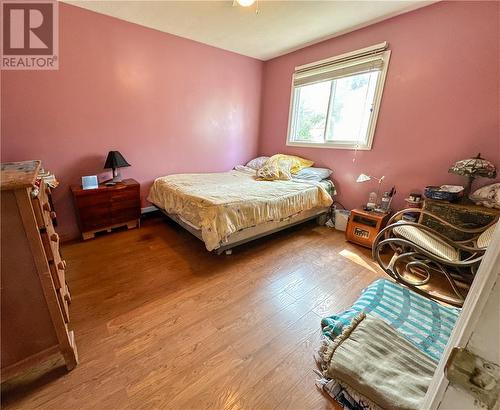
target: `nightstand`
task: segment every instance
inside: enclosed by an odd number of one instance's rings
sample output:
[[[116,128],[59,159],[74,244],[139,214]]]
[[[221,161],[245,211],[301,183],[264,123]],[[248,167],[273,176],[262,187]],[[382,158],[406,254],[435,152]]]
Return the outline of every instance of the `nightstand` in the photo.
[[[390,213],[383,213],[371,211],[366,211],[362,209],[355,209],[350,212],[346,230],[346,239],[351,242],[370,248],[372,248],[373,243],[377,235],[385,226],[390,216]]]
[[[100,184],[98,188],[84,190],[81,186],[77,185],[71,186],[72,193],[80,229],[84,240],[94,238],[95,233],[102,231],[110,232],[114,228],[125,226],[129,229],[139,227],[141,210],[140,205],[140,184],[133,179],[126,179],[111,186]]]

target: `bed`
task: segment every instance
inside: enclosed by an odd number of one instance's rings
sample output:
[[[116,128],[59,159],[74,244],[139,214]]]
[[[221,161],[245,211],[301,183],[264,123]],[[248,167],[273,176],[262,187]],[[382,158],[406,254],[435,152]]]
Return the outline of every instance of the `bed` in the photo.
[[[256,179],[254,170],[250,170],[246,167],[239,167],[228,172],[196,174],[178,174],[157,178],[150,189],[148,200],[169,217],[205,243],[207,250],[230,253],[233,247],[309,220],[317,218],[321,224],[326,221],[326,216],[333,201],[334,187],[330,180],[318,182],[293,179],[286,181],[260,181]]]

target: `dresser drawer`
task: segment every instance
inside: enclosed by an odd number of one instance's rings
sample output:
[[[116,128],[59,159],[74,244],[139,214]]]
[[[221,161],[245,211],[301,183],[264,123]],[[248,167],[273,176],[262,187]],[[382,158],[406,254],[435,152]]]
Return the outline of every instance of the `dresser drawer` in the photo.
[[[66,282],[65,276],[66,262],[60,258],[59,254],[53,261],[49,262],[49,265],[54,285],[57,289],[61,289]]]
[[[69,293],[66,284],[63,284],[65,285],[61,288],[57,290],[57,296],[58,300],[62,313],[64,319],[66,323],[69,323],[69,303],[68,305]]]
[[[48,188],[42,183],[39,190],[38,196],[32,198],[32,204],[35,217],[37,224],[40,229],[47,227],[49,224],[52,225],[52,218],[55,218],[55,213],[51,208],[48,198],[47,193]]]
[[[53,227],[52,222],[49,222],[43,230],[40,235],[41,235],[42,241],[47,259],[49,261],[53,261],[57,259],[60,260],[59,251],[59,235],[55,231]]]

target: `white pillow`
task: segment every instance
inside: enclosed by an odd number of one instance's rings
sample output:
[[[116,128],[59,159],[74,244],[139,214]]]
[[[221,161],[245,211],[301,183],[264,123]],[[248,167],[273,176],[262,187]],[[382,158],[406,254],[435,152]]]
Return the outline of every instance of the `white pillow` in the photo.
[[[469,197],[475,204],[484,206],[490,208],[495,208],[500,209],[500,183],[493,183],[495,184],[488,185],[478,189]]]
[[[234,169],[234,170],[238,171],[252,175],[255,175],[257,171],[255,169],[242,165],[236,165]]]
[[[310,168],[305,168],[299,171],[297,174],[293,175],[293,179],[299,179],[313,181],[317,181],[319,182],[325,179],[329,178],[332,173],[332,170],[326,168],[322,168],[308,167]]]
[[[249,161],[246,165],[246,166],[251,168],[257,170],[263,167],[264,163],[270,158],[267,156],[260,156]]]

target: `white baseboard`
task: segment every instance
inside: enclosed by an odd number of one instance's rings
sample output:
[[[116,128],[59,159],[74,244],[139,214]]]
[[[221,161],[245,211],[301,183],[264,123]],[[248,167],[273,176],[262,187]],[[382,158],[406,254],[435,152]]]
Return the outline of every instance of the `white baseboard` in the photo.
[[[145,207],[141,208],[141,214],[144,214],[156,211],[159,209],[155,206],[147,206],[149,207]]]

